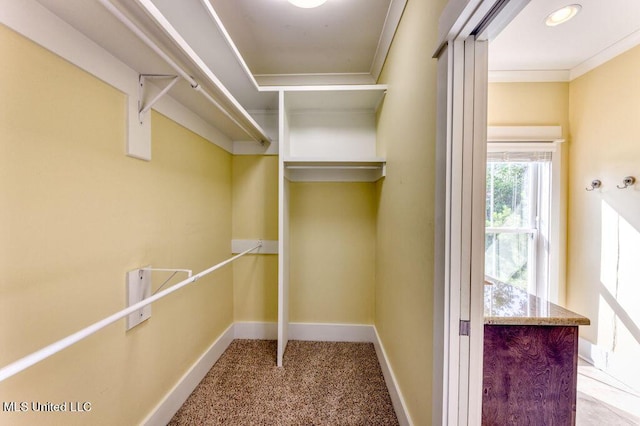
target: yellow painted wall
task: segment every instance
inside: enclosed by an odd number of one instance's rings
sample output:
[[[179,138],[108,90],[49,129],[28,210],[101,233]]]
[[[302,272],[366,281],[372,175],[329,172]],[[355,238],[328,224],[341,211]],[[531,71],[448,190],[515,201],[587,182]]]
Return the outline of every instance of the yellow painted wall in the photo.
[[[0,25],[0,48],[3,64],[0,68],[0,301],[0,365],[4,365],[125,307],[125,272],[144,265],[185,268],[199,271],[229,256],[231,233],[231,155],[155,112],[152,116],[153,160],[149,163],[125,156],[125,95]],[[60,413],[0,413],[0,424],[138,424],[195,361],[232,322],[232,270],[228,267],[153,305],[151,320],[126,333],[124,319],[74,346],[0,384],[0,401],[54,402],[91,402],[91,412],[84,414]],[[167,275],[153,274],[155,286]]]
[[[603,349],[634,362],[631,371],[637,371],[635,364],[640,357],[640,236],[640,184],[624,190],[617,189],[625,176],[630,175],[640,178],[640,86],[637,75],[640,68],[640,47],[636,47],[571,82],[570,87],[571,152],[570,166],[568,258],[568,307],[591,318],[591,327],[580,327],[581,336]],[[602,180],[602,190],[588,192],[583,189],[595,178]],[[632,379],[640,389],[640,375],[630,375],[627,368],[624,379]]]
[[[233,218],[232,233],[233,239],[253,239],[278,240],[278,156],[234,156],[232,160],[232,200]],[[234,321],[256,321],[277,322],[278,270],[278,256],[273,255],[248,255],[233,263],[234,291]]]
[[[568,110],[569,106],[569,83],[563,82],[556,82],[552,83],[490,83],[488,91],[488,126],[563,126],[563,137],[567,140],[569,124]]]
[[[358,324],[372,324],[374,312],[375,250],[376,241],[375,232],[376,203],[374,183],[297,183],[291,182],[290,187],[290,280],[289,313],[291,322]]]
[[[389,89],[379,115],[377,134],[380,154],[387,157],[387,177],[376,185],[379,199],[377,226],[375,324],[404,398],[412,421],[417,425],[431,425],[433,346],[433,315],[435,156],[436,112],[436,61],[430,57],[436,45],[438,18],[446,1],[427,1],[409,0],[406,7],[379,82],[389,84]]]
[[[569,112],[569,83],[564,82],[522,83],[490,83],[488,89],[488,126],[561,126],[565,142],[560,145],[561,163],[561,180],[559,213],[560,219],[558,228],[560,253],[558,276],[558,302],[562,305],[566,304],[566,245],[568,181],[569,158],[571,145],[570,137]]]

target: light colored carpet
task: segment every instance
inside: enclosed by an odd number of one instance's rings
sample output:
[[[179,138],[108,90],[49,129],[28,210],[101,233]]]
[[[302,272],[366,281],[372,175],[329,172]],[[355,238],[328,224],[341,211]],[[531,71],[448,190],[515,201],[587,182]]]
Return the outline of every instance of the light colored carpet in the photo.
[[[276,341],[235,340],[229,347],[173,418],[169,425],[394,425],[398,424],[373,345],[369,343],[347,343],[290,341],[287,347],[283,368],[276,367]]]

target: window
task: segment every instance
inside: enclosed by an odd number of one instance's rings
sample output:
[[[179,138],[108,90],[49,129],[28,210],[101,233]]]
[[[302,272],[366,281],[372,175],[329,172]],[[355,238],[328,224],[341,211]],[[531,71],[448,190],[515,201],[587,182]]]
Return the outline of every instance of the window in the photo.
[[[487,157],[485,249],[485,274],[489,277],[525,289],[530,293],[548,299],[557,293],[557,280],[551,276],[550,253],[552,247],[551,240],[551,218],[556,209],[552,209],[553,181],[556,143],[489,143]]]

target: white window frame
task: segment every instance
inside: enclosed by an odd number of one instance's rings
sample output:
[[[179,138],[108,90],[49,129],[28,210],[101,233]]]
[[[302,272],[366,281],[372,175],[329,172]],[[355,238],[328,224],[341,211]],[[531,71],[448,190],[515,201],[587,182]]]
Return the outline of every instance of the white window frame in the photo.
[[[546,198],[550,200],[548,224],[540,223],[536,228],[541,231],[534,233],[535,238],[544,241],[548,241],[548,246],[544,246],[536,241],[536,257],[548,256],[548,263],[536,262],[535,275],[540,276],[547,275],[548,279],[546,285],[533,277],[536,286],[528,289],[531,293],[557,304],[562,302],[560,295],[563,293],[560,277],[561,240],[560,236],[561,188],[561,156],[562,152],[560,144],[564,142],[561,126],[489,126],[487,133],[487,152],[551,152],[550,197]]]
[[[548,274],[548,247],[544,242],[549,240],[548,226],[550,215],[549,206],[544,202],[550,195],[551,175],[547,176],[545,182],[539,163],[527,162],[534,166],[528,168],[528,187],[527,192],[529,216],[526,223],[530,226],[508,227],[485,227],[485,234],[509,234],[524,235],[528,237],[527,262],[527,290],[530,294],[537,295],[547,287],[549,279]],[[495,152],[504,153],[512,153],[510,149],[497,144]],[[487,161],[487,176],[489,176],[490,163],[501,163],[497,161]],[[490,275],[485,268],[485,275],[491,278],[500,279],[499,277]],[[494,147],[489,146],[487,151],[492,152]],[[494,252],[493,259],[497,260]],[[552,166],[549,160],[548,167]],[[485,246],[485,255],[488,250]],[[547,260],[540,261],[543,257]],[[547,210],[543,215],[543,209]]]

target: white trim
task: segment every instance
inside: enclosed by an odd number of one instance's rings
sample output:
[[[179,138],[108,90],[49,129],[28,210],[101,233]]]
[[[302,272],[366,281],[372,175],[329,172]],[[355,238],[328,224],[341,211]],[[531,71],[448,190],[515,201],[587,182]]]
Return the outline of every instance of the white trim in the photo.
[[[127,122],[135,124],[127,126],[129,130],[126,139],[129,146],[129,156],[147,160],[151,159],[151,146],[150,142],[151,128],[147,119],[141,127],[138,123],[138,72],[123,63],[106,50],[94,42],[38,3],[32,0],[22,0],[18,2],[3,1],[0,10],[0,22],[15,31],[127,95]],[[232,153],[232,141],[218,130],[169,96],[165,96],[155,104],[154,109],[226,151]]]
[[[340,324],[312,323],[289,323],[289,340],[310,341],[356,342],[375,342],[375,332],[372,325]]]
[[[442,12],[439,18],[438,25],[438,41],[433,56],[436,57],[440,56],[441,50],[446,46],[447,42],[453,40],[456,36],[464,38],[464,34],[461,34],[461,30],[473,15],[477,7],[481,4],[483,0],[449,0]]]
[[[233,150],[232,148],[233,155],[279,155],[279,145],[278,141],[273,141],[268,144],[261,144],[254,141],[233,141]]]
[[[571,79],[571,70],[490,70],[488,76],[488,80],[490,83],[511,82],[569,82]]]
[[[196,387],[209,371],[228,347],[234,338],[234,324],[232,324],[221,335],[198,359],[177,382],[174,386],[156,406],[152,411],[141,423],[149,426],[162,425],[166,425],[184,403]]]
[[[401,426],[412,425],[408,412],[407,406],[390,363],[383,345],[376,328],[373,326],[375,337],[374,345],[378,359],[382,372],[398,421]]]
[[[278,259],[278,335],[277,366],[282,368],[284,355],[289,337],[288,333],[289,313],[289,182],[286,178],[286,170],[284,164],[284,157],[289,151],[289,120],[285,106],[285,92],[280,90],[279,95],[278,138],[281,145],[281,154],[278,161],[279,165],[278,197],[279,202],[278,225],[279,254]]]
[[[381,73],[400,21],[406,6],[407,0],[391,0],[377,46],[371,66],[370,73],[374,81],[377,81]]]
[[[295,86],[277,86],[263,87],[262,91],[294,92],[314,92],[333,91],[337,92],[342,91],[347,92],[378,91],[380,92],[388,90],[388,85],[384,84],[365,84],[361,85],[339,84],[337,85],[317,85]]]
[[[218,30],[222,35],[229,48],[230,48],[237,61],[245,73],[246,77],[250,80],[256,90],[260,89],[259,88],[258,84],[245,61],[222,22],[209,0],[201,0],[201,2],[207,11],[210,17],[214,22]]]
[[[607,365],[608,352],[600,347],[581,337],[579,337],[578,346],[578,356],[591,364],[597,368],[602,370],[606,369]]]
[[[449,184],[448,170],[449,158],[449,144],[445,143],[449,139],[450,127],[450,117],[448,113],[450,102],[448,95],[452,90],[451,82],[449,78],[451,56],[451,47],[447,46],[442,49],[437,66],[437,119],[435,160],[435,200],[434,272],[433,309],[433,335],[434,347],[432,371],[433,382],[432,391],[432,422],[433,426],[447,424],[449,361],[449,293],[446,284],[449,279],[449,272],[447,268],[450,239],[445,225],[449,212],[450,205],[448,192]],[[442,342],[442,346],[438,349],[436,342]]]
[[[234,325],[234,339],[274,340],[277,340],[278,329],[277,322],[236,322]]]
[[[278,254],[278,240],[239,239],[233,239],[231,242],[231,246],[232,254],[241,253],[245,251],[254,247],[260,243],[262,243],[262,247],[261,247],[251,253],[254,254]]]
[[[640,29],[608,47],[569,70],[493,70],[489,71],[489,83],[500,82],[570,82],[609,61],[619,55],[637,46],[640,42]]]
[[[501,152],[505,151],[512,152],[556,152],[558,149],[558,142],[487,142],[487,152]]]
[[[469,337],[469,406],[468,423],[472,424],[480,422],[482,415],[484,316],[484,265],[485,235],[484,231],[486,208],[485,180],[477,177],[486,176],[487,100],[488,87],[487,83],[488,41],[473,41],[473,64],[474,70],[473,83],[474,87],[473,98],[473,115],[472,146],[469,153],[473,170],[470,186],[471,194],[470,246],[471,246],[469,289],[470,302],[469,307],[470,328]]]
[[[315,74],[309,73],[307,74],[257,74],[254,76],[260,86],[259,91],[269,91],[278,90],[283,87],[293,86],[334,85],[368,85],[377,83],[370,73],[325,73]]]
[[[487,142],[565,142],[562,138],[562,126],[489,126],[487,129]]]
[[[632,356],[622,354],[607,350],[600,346],[592,343],[584,338],[579,337],[578,344],[578,352],[579,356],[608,375],[634,390],[640,392],[640,377],[636,374],[629,374],[633,371],[637,371],[637,359],[630,357]]]
[[[570,80],[573,80],[603,64],[621,54],[640,44],[640,30],[638,30],[605,49],[570,70]]]

